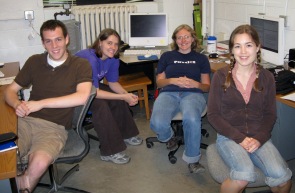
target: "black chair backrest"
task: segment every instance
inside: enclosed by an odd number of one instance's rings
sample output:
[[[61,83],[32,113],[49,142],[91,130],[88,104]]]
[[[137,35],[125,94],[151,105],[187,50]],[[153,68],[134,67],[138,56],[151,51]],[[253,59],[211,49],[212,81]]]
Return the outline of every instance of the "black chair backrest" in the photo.
[[[68,130],[68,138],[64,149],[62,153],[59,157],[55,162],[56,163],[76,163],[83,159],[88,152],[90,148],[88,136],[87,132],[83,126],[83,123],[87,112],[91,103],[95,97],[96,95],[96,89],[93,85],[91,91],[91,92],[89,97],[86,103],[83,105],[75,107],[72,123],[72,129]],[[75,145],[78,148],[74,148]],[[79,145],[76,144],[78,143]]]
[[[93,85],[91,91],[91,92],[89,97],[85,105],[83,105],[75,107],[72,123],[73,127],[77,130],[77,133],[83,140],[87,140],[88,142],[88,135],[86,131],[84,131],[83,127],[83,123],[86,115],[88,111],[90,105],[94,98],[95,98],[96,94],[96,89]]]

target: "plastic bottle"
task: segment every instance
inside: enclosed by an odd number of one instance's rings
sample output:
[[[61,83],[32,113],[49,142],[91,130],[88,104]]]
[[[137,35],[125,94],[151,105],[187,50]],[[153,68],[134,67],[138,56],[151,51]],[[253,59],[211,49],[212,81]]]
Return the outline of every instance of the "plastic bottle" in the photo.
[[[217,42],[217,38],[214,36],[209,36],[207,42],[207,52],[210,53],[216,53],[217,49],[216,51]]]
[[[206,50],[208,37],[208,33],[205,33],[205,36],[204,36],[202,44],[204,49]]]

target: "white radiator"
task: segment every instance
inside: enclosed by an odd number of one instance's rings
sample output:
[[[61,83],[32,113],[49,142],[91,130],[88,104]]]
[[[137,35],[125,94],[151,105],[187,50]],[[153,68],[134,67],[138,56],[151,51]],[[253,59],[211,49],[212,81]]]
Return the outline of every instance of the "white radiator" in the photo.
[[[128,21],[129,13],[133,13],[137,11],[137,7],[135,5],[125,4],[105,4],[103,5],[79,6],[73,6],[71,11],[75,16],[75,20],[81,23],[80,30],[81,28],[82,49],[86,48],[92,44],[98,36],[101,31],[106,28],[111,28],[116,30],[119,34],[124,42],[128,42]]]

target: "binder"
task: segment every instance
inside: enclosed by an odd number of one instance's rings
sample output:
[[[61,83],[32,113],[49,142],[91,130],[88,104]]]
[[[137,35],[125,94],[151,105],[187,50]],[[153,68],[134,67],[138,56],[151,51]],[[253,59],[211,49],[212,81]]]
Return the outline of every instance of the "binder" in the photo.
[[[13,141],[9,141],[7,142],[1,143],[0,146],[0,152],[3,152],[8,151],[14,149],[18,148],[17,147],[16,143]]]

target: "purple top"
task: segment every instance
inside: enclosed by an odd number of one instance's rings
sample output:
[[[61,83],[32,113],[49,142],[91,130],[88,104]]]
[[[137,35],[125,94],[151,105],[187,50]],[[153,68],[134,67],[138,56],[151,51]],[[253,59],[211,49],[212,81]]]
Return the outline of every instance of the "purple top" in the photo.
[[[117,82],[119,78],[119,59],[113,58],[108,58],[105,60],[101,60],[96,54],[94,49],[85,49],[76,53],[75,55],[84,58],[88,60],[92,67],[92,73],[93,85],[97,88],[99,87],[99,83],[105,76],[107,80],[109,82]]]

